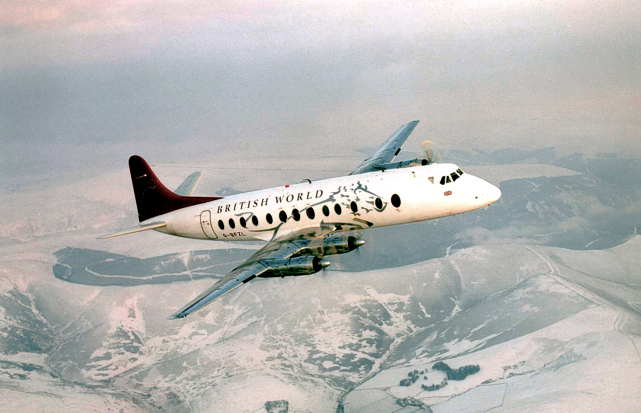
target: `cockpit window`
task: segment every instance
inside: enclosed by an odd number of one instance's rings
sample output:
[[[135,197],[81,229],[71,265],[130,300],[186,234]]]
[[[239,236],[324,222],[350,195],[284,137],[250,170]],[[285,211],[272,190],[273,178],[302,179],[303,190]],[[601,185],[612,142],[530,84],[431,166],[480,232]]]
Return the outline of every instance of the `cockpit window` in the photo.
[[[444,176],[442,176],[440,180],[440,184],[443,185],[445,184],[446,177]]]
[[[451,177],[453,182],[455,182],[459,177],[459,175],[455,172],[454,172],[450,174]]]
[[[446,179],[446,183],[450,183],[452,182],[450,177],[449,175],[445,177]]]
[[[461,176],[465,173],[459,168],[456,172]]]

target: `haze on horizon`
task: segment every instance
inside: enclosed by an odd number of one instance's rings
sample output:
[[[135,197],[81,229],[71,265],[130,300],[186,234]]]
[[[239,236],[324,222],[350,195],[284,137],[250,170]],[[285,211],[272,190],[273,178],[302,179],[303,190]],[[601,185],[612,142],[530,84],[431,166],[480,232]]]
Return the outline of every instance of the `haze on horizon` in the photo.
[[[1,50],[0,68],[2,168],[5,177],[93,166],[122,167],[131,153],[153,156],[156,163],[212,162],[227,155],[260,154],[267,157],[289,151],[301,156],[336,155],[336,144],[351,150],[376,145],[399,125],[415,118],[422,122],[405,149],[414,150],[423,139],[432,139],[442,149],[556,148],[563,153],[616,152],[625,156],[641,156],[640,28],[641,6],[632,0],[450,2],[306,2],[302,3],[169,1],[104,3],[95,1],[0,2]]]

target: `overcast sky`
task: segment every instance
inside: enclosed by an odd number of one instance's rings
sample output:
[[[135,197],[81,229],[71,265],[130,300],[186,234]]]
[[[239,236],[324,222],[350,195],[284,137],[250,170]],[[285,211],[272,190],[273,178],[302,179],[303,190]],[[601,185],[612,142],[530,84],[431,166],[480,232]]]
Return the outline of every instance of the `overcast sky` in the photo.
[[[216,161],[219,154],[245,153],[306,155],[351,153],[359,147],[376,146],[400,125],[415,118],[422,121],[407,145],[416,146],[425,138],[444,148],[498,149],[506,147],[533,148],[556,146],[563,152],[611,151],[641,156],[641,3],[634,0],[505,1],[387,2],[363,1],[198,1],[0,0],[0,131],[3,172],[18,172],[32,168],[63,168],[84,159],[93,164],[124,166],[130,153],[155,157],[157,162]]]

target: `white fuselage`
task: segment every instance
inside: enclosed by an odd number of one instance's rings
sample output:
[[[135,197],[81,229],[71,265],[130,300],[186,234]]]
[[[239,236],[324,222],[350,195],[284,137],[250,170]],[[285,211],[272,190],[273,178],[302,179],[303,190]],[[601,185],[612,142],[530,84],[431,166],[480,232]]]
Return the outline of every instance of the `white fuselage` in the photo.
[[[232,195],[218,200],[181,209],[151,219],[145,222],[166,221],[168,226],[156,230],[174,235],[198,239],[248,241],[262,240],[267,241],[274,237],[309,228],[317,228],[323,225],[333,225],[338,232],[396,225],[450,216],[482,208],[499,199],[501,194],[497,187],[477,177],[467,174],[459,175],[460,169],[454,164],[432,164],[432,165],[374,172],[284,186]]]

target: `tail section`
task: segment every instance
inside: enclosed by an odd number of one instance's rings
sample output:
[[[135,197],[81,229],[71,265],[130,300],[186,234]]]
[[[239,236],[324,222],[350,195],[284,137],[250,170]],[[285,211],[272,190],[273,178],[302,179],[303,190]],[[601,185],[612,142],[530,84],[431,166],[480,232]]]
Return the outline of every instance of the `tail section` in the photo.
[[[178,195],[165,187],[160,181],[146,161],[140,156],[135,155],[129,158],[129,165],[136,202],[138,211],[139,221],[142,222],[163,214],[190,206],[200,204],[214,200],[221,199],[221,197],[195,197]]]

